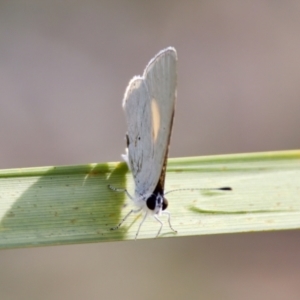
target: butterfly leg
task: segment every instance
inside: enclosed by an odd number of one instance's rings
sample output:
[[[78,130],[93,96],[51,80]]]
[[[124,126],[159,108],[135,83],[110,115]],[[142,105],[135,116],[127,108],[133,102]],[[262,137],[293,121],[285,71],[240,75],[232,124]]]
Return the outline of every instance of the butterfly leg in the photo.
[[[129,194],[127,190],[122,188],[116,188],[110,185],[108,185],[108,188],[116,192],[125,192],[128,197],[133,201],[134,201],[133,197]]]
[[[120,227],[132,213],[139,213],[142,209],[141,207],[140,209],[134,210],[133,209],[128,212],[128,213],[117,226],[111,228],[110,230],[116,230],[120,228]],[[143,220],[144,222],[144,219]],[[141,224],[140,225],[141,227]]]
[[[168,211],[164,211],[163,214],[167,214],[168,216],[168,220],[169,226],[173,232],[177,233],[177,230],[174,229],[171,224],[171,215]]]
[[[157,215],[154,215],[154,217],[161,225],[159,230],[156,236],[157,237],[158,237],[161,231],[163,226],[163,222],[159,219]]]
[[[146,212],[142,220],[139,225],[135,238],[135,240],[136,240],[139,233],[140,229],[146,218],[148,213]],[[141,211],[142,209],[141,207],[137,212]]]

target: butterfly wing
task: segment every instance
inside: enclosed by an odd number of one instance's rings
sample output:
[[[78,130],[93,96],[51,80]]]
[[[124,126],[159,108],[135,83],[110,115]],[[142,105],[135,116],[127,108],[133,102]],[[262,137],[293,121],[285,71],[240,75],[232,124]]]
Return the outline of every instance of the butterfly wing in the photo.
[[[123,106],[127,121],[128,129],[127,138],[128,154],[127,161],[132,172],[135,182],[135,193],[147,199],[159,185],[163,191],[164,186],[165,170],[174,114],[175,103],[177,94],[176,88],[177,84],[177,56],[175,48],[167,48],[156,55],[149,63],[146,68],[142,77],[138,76],[133,78],[130,82],[124,95]]]

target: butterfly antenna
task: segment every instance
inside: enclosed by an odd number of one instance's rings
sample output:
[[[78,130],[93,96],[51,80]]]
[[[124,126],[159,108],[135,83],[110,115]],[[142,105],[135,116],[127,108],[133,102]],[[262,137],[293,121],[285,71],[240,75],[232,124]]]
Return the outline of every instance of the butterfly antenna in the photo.
[[[201,188],[197,189],[199,188],[194,189],[196,188],[191,188],[177,189],[169,191],[163,194],[165,195],[173,192],[180,191],[188,190],[190,191],[199,190],[204,191],[217,190],[228,191],[232,191],[232,188],[230,187],[222,187],[218,188]]]

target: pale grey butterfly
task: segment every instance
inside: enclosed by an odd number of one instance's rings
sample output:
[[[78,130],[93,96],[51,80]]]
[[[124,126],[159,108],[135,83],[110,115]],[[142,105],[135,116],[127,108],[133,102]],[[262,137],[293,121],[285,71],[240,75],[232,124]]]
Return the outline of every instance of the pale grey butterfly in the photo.
[[[177,51],[172,47],[168,47],[157,54],[147,65],[142,76],[135,76],[129,83],[125,92],[123,103],[123,107],[126,117],[128,130],[126,137],[127,143],[126,154],[122,155],[133,175],[135,186],[135,195],[131,196],[126,189],[120,189],[109,186],[112,190],[120,192],[125,192],[129,198],[133,201],[137,208],[130,210],[120,224],[112,229],[118,229],[131,213],[138,213],[144,211],[144,215],[142,220],[139,225],[136,235],[136,239],[141,227],[148,215],[152,215],[161,225],[156,236],[159,236],[163,226],[162,222],[158,217],[162,215],[167,215],[169,225],[172,231],[177,232],[172,226],[170,220],[170,214],[166,209],[168,206],[168,201],[164,196],[168,193],[175,191],[164,192],[165,175],[166,171],[168,152],[174,115],[175,104],[177,96]],[[230,188],[224,187],[217,190],[230,190]]]

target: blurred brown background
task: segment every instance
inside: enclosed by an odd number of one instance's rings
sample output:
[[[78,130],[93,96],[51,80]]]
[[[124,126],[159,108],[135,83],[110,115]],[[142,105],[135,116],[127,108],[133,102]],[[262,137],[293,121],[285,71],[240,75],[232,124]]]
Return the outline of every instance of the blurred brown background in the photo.
[[[125,123],[121,103],[126,86],[133,75],[141,74],[148,61],[160,50],[168,46],[176,47],[179,58],[179,75],[178,98],[170,157],[292,149],[299,148],[300,108],[300,1],[178,1],[165,0],[139,1],[0,1],[0,135],[1,143],[0,168],[79,164],[120,160],[124,147]],[[8,250],[0,251],[0,299],[226,299],[300,299],[300,235],[298,231],[283,232],[208,236],[140,241]]]

